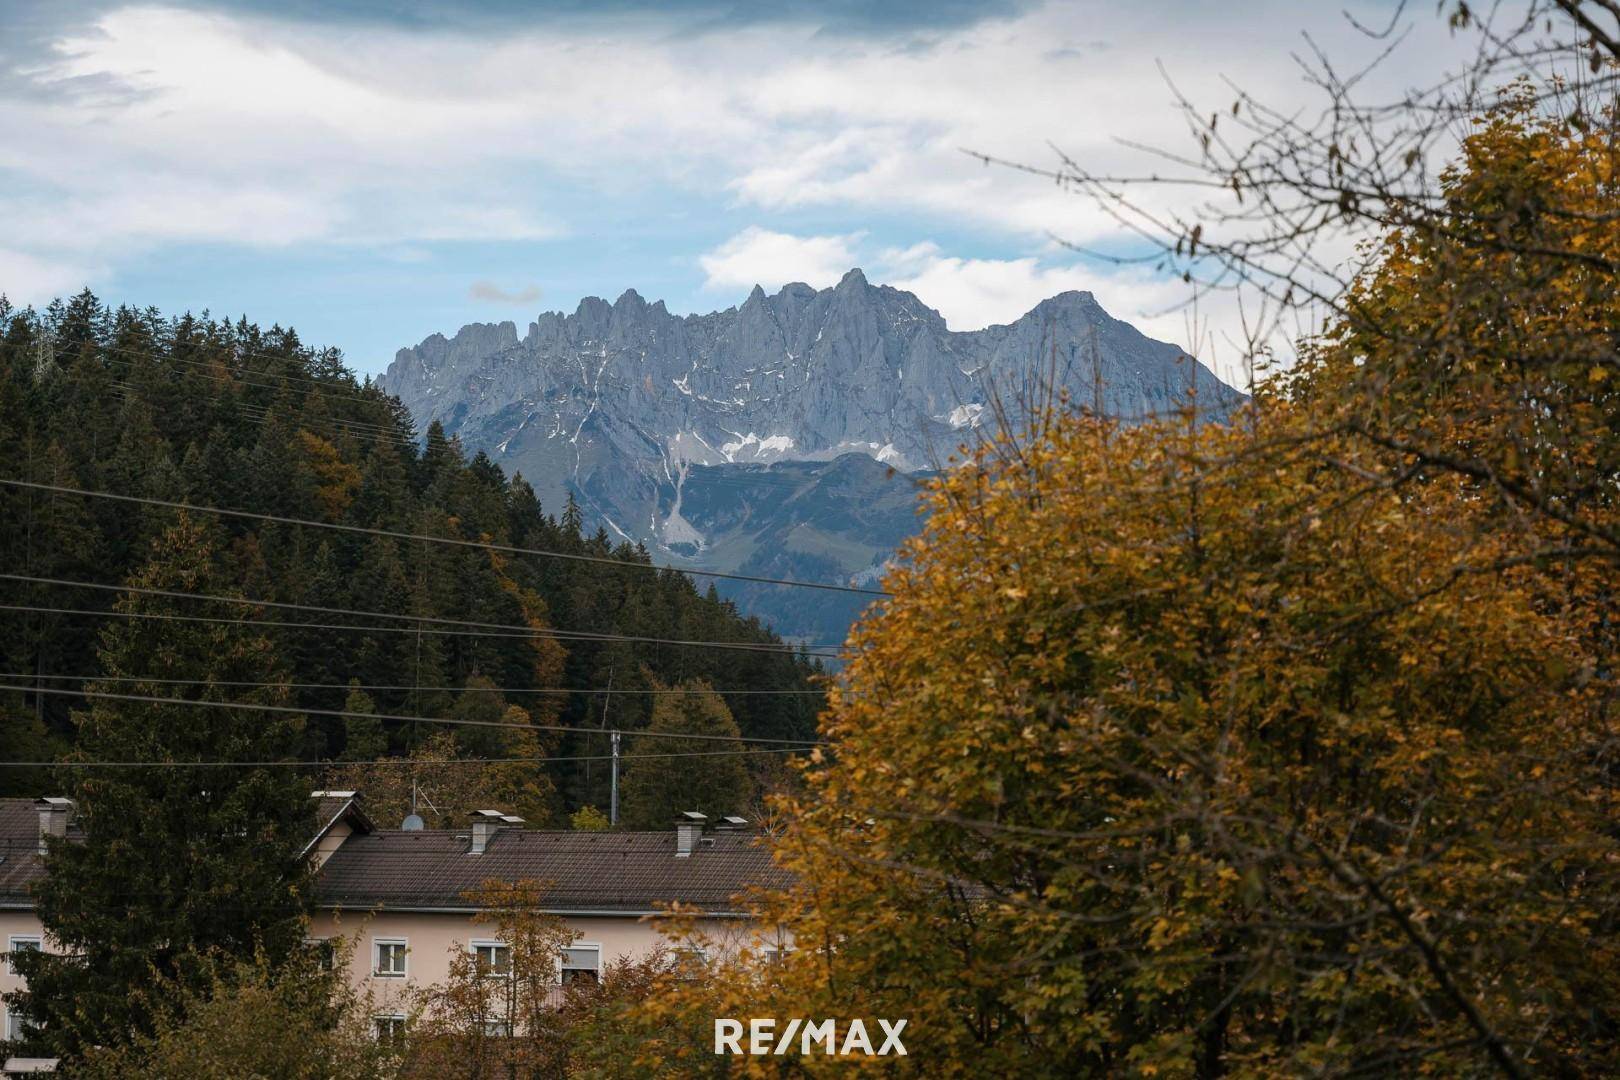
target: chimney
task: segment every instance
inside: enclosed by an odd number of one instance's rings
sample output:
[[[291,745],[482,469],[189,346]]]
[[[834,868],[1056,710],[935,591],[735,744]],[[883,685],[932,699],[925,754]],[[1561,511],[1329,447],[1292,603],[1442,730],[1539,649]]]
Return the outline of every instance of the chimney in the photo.
[[[47,852],[49,837],[65,838],[70,817],[75,807],[73,800],[63,797],[46,797],[35,800],[39,818],[39,853],[43,854]]]
[[[523,819],[514,815],[504,814],[497,810],[484,809],[473,811],[471,815],[473,819],[469,854],[483,854],[498,831],[505,825],[522,825]]]
[[[725,815],[715,826],[715,832],[738,832],[745,831],[749,824],[746,818],[735,815]]]
[[[676,832],[677,844],[676,857],[690,857],[695,850],[703,833],[706,815],[696,811],[684,811],[676,821]]]

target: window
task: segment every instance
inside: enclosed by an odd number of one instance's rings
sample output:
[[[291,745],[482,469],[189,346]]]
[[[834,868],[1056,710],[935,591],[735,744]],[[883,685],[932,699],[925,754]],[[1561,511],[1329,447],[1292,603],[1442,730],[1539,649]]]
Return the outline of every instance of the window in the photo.
[[[479,969],[484,974],[496,977],[509,977],[512,972],[510,947],[504,943],[493,941],[473,941],[470,946],[470,951],[475,958]]]
[[[336,961],[336,951],[332,939],[307,939],[305,944],[321,970],[326,971],[333,971]]]
[[[672,968],[677,978],[683,981],[695,981],[699,979],[708,963],[708,954],[703,948],[691,946],[676,947],[671,951]]]
[[[39,951],[42,947],[42,938],[38,936],[26,935],[14,935],[9,938],[7,962],[7,973],[14,975],[18,974],[11,960],[12,955],[25,951]]]
[[[5,1010],[4,1025],[4,1038],[10,1042],[15,1042],[29,1038],[37,1031],[36,1026],[26,1022],[22,1015],[12,1006],[8,1005]]]
[[[401,1042],[405,1034],[406,1018],[400,1014],[386,1014],[374,1016],[374,1033],[378,1042],[389,1045],[396,1045]]]
[[[510,1024],[504,1020],[486,1020],[483,1027],[485,1037],[494,1038],[510,1038],[511,1030]]]
[[[768,945],[763,948],[763,957],[767,964],[774,966],[780,964],[783,958],[792,950],[792,946],[784,946]]]
[[[374,955],[373,974],[378,977],[404,978],[407,973],[407,941],[403,939],[373,939]]]
[[[576,982],[585,981],[595,983],[600,981],[600,945],[566,947],[561,950],[561,982],[566,985]]]

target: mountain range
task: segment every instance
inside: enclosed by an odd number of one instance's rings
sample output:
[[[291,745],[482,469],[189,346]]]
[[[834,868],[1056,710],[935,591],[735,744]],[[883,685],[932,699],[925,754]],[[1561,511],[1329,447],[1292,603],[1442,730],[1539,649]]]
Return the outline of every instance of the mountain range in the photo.
[[[677,315],[629,290],[612,303],[587,297],[572,314],[542,313],[520,338],[514,322],[472,324],[399,351],[380,381],[410,409],[420,431],[432,423],[526,479],[554,511],[572,494],[586,516],[620,539],[646,544],[657,559],[678,566],[841,583],[873,582],[899,542],[918,530],[916,484],[1038,388],[1055,387],[1071,401],[1129,420],[1177,409],[1194,393],[1201,414],[1222,417],[1243,397],[1174,345],[1156,341],[1109,315],[1088,292],[1066,292],[1044,301],[1014,323],[968,332],[951,332],[942,316],[908,291],[870,284],[857,268],[828,290],[794,282],[770,295],[757,286],[742,305],[703,315]],[[796,639],[840,640],[861,605],[847,596],[755,585],[730,590],[738,604]]]

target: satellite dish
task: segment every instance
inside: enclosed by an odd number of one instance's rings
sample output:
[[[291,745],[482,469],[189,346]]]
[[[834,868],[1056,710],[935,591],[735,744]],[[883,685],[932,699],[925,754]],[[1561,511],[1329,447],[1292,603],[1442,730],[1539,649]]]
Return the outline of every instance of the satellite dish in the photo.
[[[412,813],[405,818],[401,826],[402,831],[422,831],[425,827],[424,819],[419,815]]]

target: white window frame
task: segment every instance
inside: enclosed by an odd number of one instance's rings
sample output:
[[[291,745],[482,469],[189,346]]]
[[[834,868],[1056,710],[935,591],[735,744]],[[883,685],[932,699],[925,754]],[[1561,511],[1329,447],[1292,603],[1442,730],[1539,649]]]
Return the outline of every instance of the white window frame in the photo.
[[[503,1018],[492,1019],[486,1018],[483,1022],[483,1037],[488,1038],[511,1038],[511,1025],[509,1021]]]
[[[704,971],[708,969],[711,959],[708,950],[698,946],[682,945],[671,948],[670,953],[673,961],[672,968],[678,979],[687,982],[699,981]]]
[[[335,939],[328,937],[306,937],[304,943],[306,947],[316,952],[317,961],[323,971],[336,971],[337,957]]]
[[[373,937],[371,943],[371,975],[375,978],[400,979],[408,978],[409,968],[409,951],[408,939],[403,937]],[[401,956],[402,965],[400,971],[382,971],[380,965],[383,946],[398,946],[402,949]]]
[[[395,1041],[402,1038],[406,1032],[407,1016],[401,1013],[379,1013],[372,1016],[372,1037],[379,1042],[384,1042],[384,1034],[381,1025],[384,1021],[390,1025],[390,1030],[387,1036],[387,1041]]]
[[[574,968],[567,968],[564,964],[565,951],[559,950],[558,959],[558,985],[567,985],[565,972],[571,970],[593,970],[596,977],[596,983],[600,984],[602,977],[603,950],[601,943],[578,941],[562,948],[568,950],[595,951],[596,963],[594,969]]]
[[[6,960],[6,973],[13,976],[19,975],[12,962],[12,955],[19,950],[19,943],[25,943],[37,950],[43,951],[43,936],[38,934],[18,934],[9,936]]]
[[[507,969],[503,972],[491,970],[486,972],[487,977],[505,979],[509,979],[513,976],[511,952],[511,947],[509,943],[496,939],[475,939],[468,943],[468,952],[477,962],[480,949],[505,949],[507,956]]]

